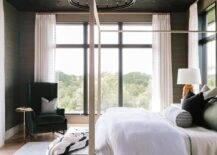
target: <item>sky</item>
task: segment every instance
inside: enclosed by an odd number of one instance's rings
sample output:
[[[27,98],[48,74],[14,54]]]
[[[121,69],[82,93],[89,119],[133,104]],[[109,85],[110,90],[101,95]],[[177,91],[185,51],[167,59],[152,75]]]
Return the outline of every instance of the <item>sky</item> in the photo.
[[[152,53],[151,49],[123,49],[123,74],[126,74],[130,72],[134,72],[136,71],[149,74],[150,76],[152,73]],[[83,54],[82,49],[58,49],[56,53],[56,70],[61,71],[67,74],[82,75],[83,75]],[[101,53],[101,66],[102,72],[118,73],[118,50],[116,49],[102,49]],[[96,54],[95,57],[96,62],[97,60],[98,56]],[[95,68],[97,68],[97,63],[96,63]]]
[[[212,41],[207,43],[207,70],[209,75],[214,75],[216,72],[216,61],[215,63],[216,59],[216,54],[215,49],[216,45],[215,40]]]
[[[213,41],[207,43],[207,47],[206,45],[207,51],[207,70],[209,75],[214,75],[216,72],[216,61],[215,63],[216,57],[216,52],[215,54],[216,48],[216,43],[213,39]],[[214,22],[210,24],[209,24],[207,28],[207,30],[215,30],[215,22]],[[213,33],[208,33],[205,35],[209,36],[214,34]]]

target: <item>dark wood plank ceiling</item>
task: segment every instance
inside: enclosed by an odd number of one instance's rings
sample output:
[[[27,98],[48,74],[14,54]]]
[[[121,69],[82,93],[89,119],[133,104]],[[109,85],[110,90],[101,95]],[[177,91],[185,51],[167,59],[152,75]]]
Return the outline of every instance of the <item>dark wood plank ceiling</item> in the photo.
[[[189,7],[195,0],[136,0],[135,4],[127,8],[119,10],[118,12],[177,12],[186,11]],[[23,11],[31,11],[44,12],[63,11],[68,11],[73,12],[84,11],[82,10],[74,7],[69,4],[68,0],[6,0],[9,2],[17,8],[18,10]]]

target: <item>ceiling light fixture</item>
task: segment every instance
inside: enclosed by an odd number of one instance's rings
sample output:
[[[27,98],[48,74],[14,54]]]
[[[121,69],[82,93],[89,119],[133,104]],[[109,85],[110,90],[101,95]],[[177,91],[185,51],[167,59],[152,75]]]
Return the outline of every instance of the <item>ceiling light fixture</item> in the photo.
[[[96,3],[98,11],[108,11],[117,10],[121,9],[126,8],[134,4],[135,4],[136,0],[96,0]],[[88,0],[68,0],[71,5],[78,8],[85,10],[89,10]]]

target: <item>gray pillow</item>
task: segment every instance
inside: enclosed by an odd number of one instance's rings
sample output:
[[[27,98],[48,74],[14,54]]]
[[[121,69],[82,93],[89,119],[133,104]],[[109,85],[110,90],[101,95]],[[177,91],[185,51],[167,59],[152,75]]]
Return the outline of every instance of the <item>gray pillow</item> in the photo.
[[[192,125],[193,120],[191,114],[187,111],[184,110],[177,106],[171,105],[173,106],[168,107],[164,112],[164,114],[167,120],[169,120],[171,123],[180,127],[185,127],[183,128],[191,127]]]
[[[50,101],[47,99],[42,97],[41,100],[41,113],[55,113],[57,108],[56,109],[57,105],[57,98],[54,99]]]
[[[203,91],[204,98],[205,100],[213,97],[217,96],[217,88],[214,88],[214,89],[204,92]]]
[[[217,102],[213,102],[215,103],[210,103],[210,105],[205,109],[204,113],[203,117],[204,115],[204,120],[207,126],[211,128],[212,129],[217,131]]]

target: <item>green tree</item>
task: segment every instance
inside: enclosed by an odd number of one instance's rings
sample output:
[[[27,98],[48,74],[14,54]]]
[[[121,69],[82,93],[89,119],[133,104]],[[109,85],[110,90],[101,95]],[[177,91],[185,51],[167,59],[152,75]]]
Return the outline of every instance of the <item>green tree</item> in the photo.
[[[130,72],[132,73],[125,74],[123,77],[123,89],[124,99],[123,101],[125,106],[134,107],[148,108],[149,106],[150,101],[151,97],[151,76],[144,73],[136,72]]]
[[[123,75],[123,84],[124,102],[124,106],[148,108],[150,102],[151,96],[151,76],[144,73],[136,72],[132,72],[127,74]],[[56,72],[56,77],[58,80],[58,103],[59,107],[65,108],[67,112],[78,112],[83,110],[83,76],[69,75],[62,72]],[[118,106],[118,73],[109,73],[105,72],[101,74],[101,81],[102,103],[102,111],[110,107]],[[96,102],[97,100],[97,91],[96,93]],[[96,80],[96,86],[97,84],[97,78]]]
[[[66,109],[66,112],[70,113],[76,111],[78,112],[83,110],[83,78],[82,76],[68,75],[62,72],[56,72],[56,76],[58,80],[58,106]]]
[[[215,87],[215,75],[208,75],[207,80],[207,85],[211,88],[209,89],[214,89]]]

